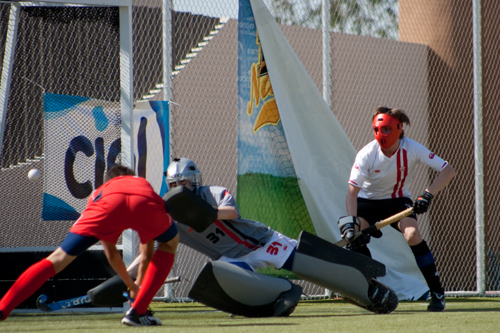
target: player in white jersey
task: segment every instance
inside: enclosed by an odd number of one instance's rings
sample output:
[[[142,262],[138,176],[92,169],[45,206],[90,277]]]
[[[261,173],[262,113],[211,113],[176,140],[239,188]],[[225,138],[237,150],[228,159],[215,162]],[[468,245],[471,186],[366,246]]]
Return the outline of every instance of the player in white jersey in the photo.
[[[410,120],[403,110],[384,107],[379,107],[374,111],[373,120],[373,127],[375,139],[358,152],[350,175],[348,193],[346,197],[346,207],[348,216],[339,218],[339,224],[343,238],[352,239],[358,225],[361,230],[379,221],[413,206],[413,214],[391,225],[402,233],[413,253],[417,264],[424,276],[431,292],[431,301],[428,307],[428,311],[443,311],[445,307],[444,290],[441,285],[433,256],[428,246],[419,231],[416,214],[421,214],[426,212],[433,197],[449,183],[455,175],[455,171],[451,165],[414,140],[404,137],[403,123],[410,125]],[[409,189],[418,163],[422,163],[438,173],[434,180],[414,202]],[[353,250],[371,257],[368,246],[353,245]],[[378,231],[371,236],[380,237],[382,232]]]

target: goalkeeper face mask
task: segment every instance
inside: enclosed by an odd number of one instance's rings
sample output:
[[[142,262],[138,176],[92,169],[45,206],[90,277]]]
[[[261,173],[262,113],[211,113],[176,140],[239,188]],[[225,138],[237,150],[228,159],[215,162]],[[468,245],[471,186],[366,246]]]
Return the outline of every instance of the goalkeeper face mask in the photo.
[[[387,149],[391,147],[397,141],[400,136],[402,132],[402,124],[399,120],[392,116],[387,114],[382,113],[376,115],[373,119],[373,125],[374,135],[379,144],[382,148]]]
[[[188,181],[190,182],[192,191],[195,191],[197,187],[201,186],[201,172],[194,163],[193,161],[187,158],[175,158],[172,163],[168,166],[167,170],[164,174],[165,176],[165,180],[169,188],[170,189],[180,185],[184,185]]]

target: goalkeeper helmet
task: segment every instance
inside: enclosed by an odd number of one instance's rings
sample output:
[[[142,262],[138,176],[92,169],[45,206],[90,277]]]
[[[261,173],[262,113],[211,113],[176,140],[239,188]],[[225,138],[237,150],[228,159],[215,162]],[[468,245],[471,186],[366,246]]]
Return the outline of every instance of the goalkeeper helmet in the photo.
[[[179,182],[186,180],[191,183],[191,190],[195,191],[197,187],[201,186],[201,173],[193,161],[187,158],[174,158],[173,162],[169,165],[165,174],[167,184],[169,189],[176,186],[180,185]]]

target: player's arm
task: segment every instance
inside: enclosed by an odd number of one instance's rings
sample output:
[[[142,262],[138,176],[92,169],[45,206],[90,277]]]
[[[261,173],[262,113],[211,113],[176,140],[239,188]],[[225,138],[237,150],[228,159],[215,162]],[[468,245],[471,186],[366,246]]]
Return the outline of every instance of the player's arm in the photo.
[[[357,187],[351,184],[349,184],[348,193],[347,191],[346,200],[346,211],[348,216],[357,216],[357,196],[361,189],[360,187]]]
[[[130,291],[130,296],[135,299],[138,288],[128,273],[125,265],[119,251],[114,243],[107,242],[101,241],[102,246],[103,246],[106,257],[110,265],[113,269],[120,277]]]
[[[210,188],[211,190],[212,199],[216,202],[218,212],[217,213],[217,220],[230,220],[235,219],[241,217],[240,213],[237,207],[236,201],[234,197],[228,189],[214,186]],[[213,201],[206,198],[207,202]]]
[[[140,244],[140,254],[138,258],[140,258],[139,267],[138,269],[136,278],[135,283],[137,286],[141,286],[142,281],[148,266],[154,254],[154,241],[151,241],[145,244]]]
[[[238,210],[233,206],[222,206],[218,207],[217,215],[217,219],[222,220],[229,220],[238,218],[239,214]]]
[[[455,177],[456,173],[454,169],[451,165],[448,164],[436,177],[430,186],[426,188],[426,191],[430,193],[434,196],[435,195],[449,184],[454,177]]]
[[[447,165],[436,177],[430,186],[428,186],[423,194],[416,198],[414,202],[413,209],[414,213],[418,214],[422,214],[427,211],[432,200],[435,195],[445,187],[446,187],[456,174],[454,169],[451,165]]]

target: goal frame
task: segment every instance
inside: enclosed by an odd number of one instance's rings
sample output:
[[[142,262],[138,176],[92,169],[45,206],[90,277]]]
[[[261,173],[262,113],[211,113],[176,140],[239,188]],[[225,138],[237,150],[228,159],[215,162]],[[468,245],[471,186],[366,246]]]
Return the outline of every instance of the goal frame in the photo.
[[[50,0],[42,2],[22,1],[11,2],[10,22],[14,22],[8,27],[6,46],[6,50],[3,61],[3,69],[1,78],[0,101],[0,142],[3,142],[7,109],[9,98],[14,59],[17,41],[17,34],[19,19],[19,11],[21,6],[67,6],[71,5],[80,6],[110,6],[119,7],[120,60],[120,86],[121,124],[122,164],[131,168],[134,168],[133,162],[134,158],[133,121],[134,90],[133,83],[133,53],[132,30],[132,0],[73,0],[69,2],[62,0]],[[133,261],[137,254],[134,246],[137,236],[132,230],[128,230],[123,233],[122,246],[123,244],[123,257],[125,264],[129,264]],[[0,145],[0,156],[2,156],[2,149],[3,145]]]

